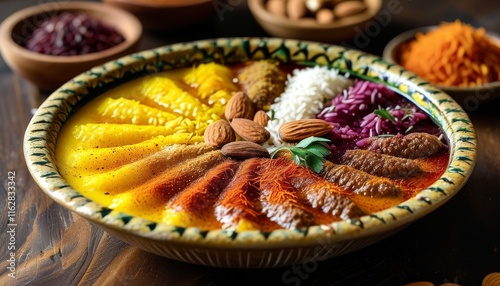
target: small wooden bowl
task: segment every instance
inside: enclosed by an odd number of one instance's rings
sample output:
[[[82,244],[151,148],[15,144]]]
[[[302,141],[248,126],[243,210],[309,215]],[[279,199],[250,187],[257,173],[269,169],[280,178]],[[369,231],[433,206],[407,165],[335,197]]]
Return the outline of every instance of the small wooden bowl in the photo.
[[[194,24],[207,18],[215,12],[215,2],[212,0],[151,0],[103,0],[105,3],[122,8],[132,13],[138,17],[142,23],[145,29],[158,31],[163,30],[172,30],[189,25]]]
[[[357,34],[364,32],[369,22],[373,20],[374,16],[380,11],[382,4],[382,0],[366,0],[367,9],[363,12],[354,15],[339,19],[327,24],[320,24],[313,20],[307,21],[293,20],[288,18],[275,15],[268,11],[265,6],[267,0],[248,0],[248,6],[255,19],[264,30],[271,35],[284,38],[315,41],[338,44],[344,41],[349,41],[356,37]]]
[[[134,15],[115,7],[99,3],[83,2],[60,2],[41,4],[23,9],[9,16],[0,27],[0,50],[4,59],[10,68],[24,77],[40,89],[46,91],[52,91],[79,74],[113,59],[138,51],[142,32],[141,22]],[[97,52],[82,55],[68,56],[58,56],[41,54],[27,49],[16,42],[19,37],[29,37],[34,27],[40,22],[51,16],[63,12],[82,12],[115,28],[124,36],[125,41],[113,47]]]
[[[486,103],[496,99],[500,98],[500,81],[496,81],[479,86],[471,87],[446,86],[440,85],[434,85],[439,89],[447,93],[468,111],[473,111],[478,108],[480,104]],[[388,42],[383,51],[383,58],[388,61],[393,63],[400,64],[400,50],[403,45],[414,39],[418,33],[426,33],[439,27],[437,26],[426,26],[409,30],[398,35]],[[500,43],[500,36],[488,32],[489,37],[499,43]]]

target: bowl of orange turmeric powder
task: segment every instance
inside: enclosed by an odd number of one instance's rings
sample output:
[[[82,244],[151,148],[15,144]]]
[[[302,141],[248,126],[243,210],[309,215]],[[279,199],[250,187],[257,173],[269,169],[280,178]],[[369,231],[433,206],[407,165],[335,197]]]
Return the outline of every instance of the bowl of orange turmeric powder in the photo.
[[[500,36],[487,31],[483,28],[476,28],[459,20],[452,22],[443,22],[437,26],[427,26],[407,31],[397,36],[388,43],[383,52],[384,59],[399,64],[409,71],[423,78],[450,95],[461,104],[467,106],[475,106],[482,102],[491,100],[500,96]]]

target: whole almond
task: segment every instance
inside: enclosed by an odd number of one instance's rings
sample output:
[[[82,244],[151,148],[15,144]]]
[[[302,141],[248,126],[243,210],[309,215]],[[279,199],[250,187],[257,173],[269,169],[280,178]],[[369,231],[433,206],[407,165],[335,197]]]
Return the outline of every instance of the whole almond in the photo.
[[[236,136],[233,130],[228,121],[221,119],[211,123],[206,129],[204,133],[204,139],[205,143],[211,146],[217,147],[221,147],[228,143],[236,140]]]
[[[254,107],[253,103],[249,97],[244,93],[240,91],[235,93],[229,100],[226,106],[225,111],[225,116],[228,121],[232,121],[235,118],[240,118],[253,119],[254,113]]]
[[[268,114],[262,110],[260,110],[256,112],[254,116],[253,121],[264,127],[266,127],[270,118]]]
[[[243,118],[234,118],[230,124],[234,131],[242,138],[247,141],[255,142],[260,144],[266,142],[270,138],[270,134],[264,127],[257,123],[251,120]]]
[[[335,16],[340,18],[350,16],[361,13],[362,12],[367,8],[363,1],[356,0],[358,1],[344,1],[337,4],[334,8],[334,12]]]
[[[332,131],[333,127],[330,123],[320,119],[303,119],[287,122],[280,126],[279,131],[279,135],[282,140],[286,142],[297,142],[303,139],[314,136],[319,137],[327,134]]]
[[[307,12],[306,3],[305,5],[305,0],[288,0],[287,3],[287,13],[289,18],[293,20],[297,20],[306,16]]]
[[[227,144],[222,147],[221,150],[222,153],[227,156],[239,159],[244,159],[256,157],[270,157],[268,150],[262,146],[256,143],[248,141],[236,141]]]
[[[321,8],[316,14],[316,21],[321,24],[327,24],[333,22],[335,17],[333,10],[326,8]]]
[[[284,17],[286,16],[286,2],[283,0],[268,0],[266,4],[266,7],[268,11],[277,16]]]

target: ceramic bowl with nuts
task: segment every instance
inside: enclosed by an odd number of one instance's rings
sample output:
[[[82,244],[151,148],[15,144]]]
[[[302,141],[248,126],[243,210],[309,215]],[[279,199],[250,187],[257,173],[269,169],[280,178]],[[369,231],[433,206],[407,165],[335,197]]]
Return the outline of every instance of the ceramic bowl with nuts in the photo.
[[[377,14],[381,7],[383,1],[377,0],[248,0],[249,8],[255,18],[265,31],[274,36],[297,39],[318,41],[332,43],[338,43],[352,39],[356,34],[357,28],[362,30],[369,21]]]

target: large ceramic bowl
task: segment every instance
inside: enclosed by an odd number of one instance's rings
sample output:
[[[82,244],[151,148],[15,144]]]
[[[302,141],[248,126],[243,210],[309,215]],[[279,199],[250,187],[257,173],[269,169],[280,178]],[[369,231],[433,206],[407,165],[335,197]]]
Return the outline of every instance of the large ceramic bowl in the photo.
[[[112,235],[143,250],[174,259],[191,263],[223,267],[248,268],[276,267],[314,260],[322,260],[358,250],[384,239],[438,208],[452,198],[466,182],[473,170],[476,159],[476,137],[472,124],[460,106],[447,95],[414,75],[375,56],[337,46],[291,40],[264,38],[224,38],[171,45],[131,55],[108,63],[80,75],[54,92],[37,111],[27,129],[24,142],[26,161],[30,172],[43,191],[60,204],[101,227]],[[218,230],[206,231],[195,228],[185,228],[159,223],[107,208],[90,200],[74,189],[60,176],[55,155],[55,149],[61,128],[72,114],[76,110],[91,99],[110,89],[139,77],[181,67],[188,67],[198,63],[212,61],[228,63],[236,63],[263,58],[271,58],[286,63],[328,66],[359,77],[383,83],[398,91],[428,113],[442,129],[449,142],[450,150],[449,164],[441,177],[414,197],[394,207],[356,219],[298,229],[276,230],[271,232]]]

